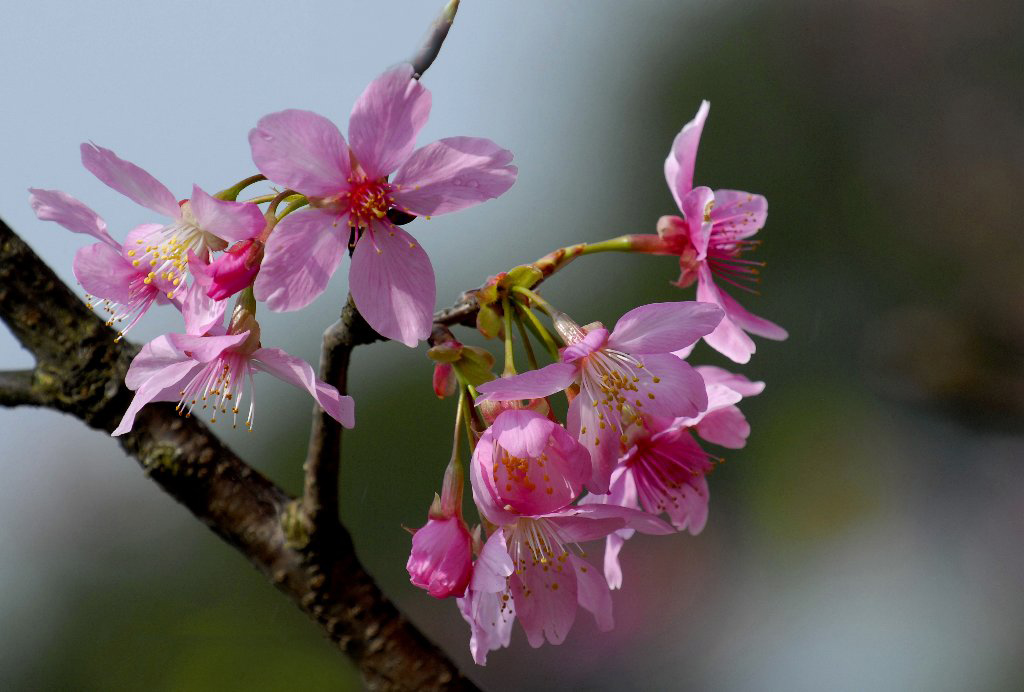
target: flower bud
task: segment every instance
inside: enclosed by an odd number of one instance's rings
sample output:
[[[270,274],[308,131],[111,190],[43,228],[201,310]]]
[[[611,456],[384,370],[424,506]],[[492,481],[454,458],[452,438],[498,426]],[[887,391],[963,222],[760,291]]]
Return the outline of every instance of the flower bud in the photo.
[[[214,261],[197,270],[196,265],[191,268],[201,286],[207,289],[207,295],[214,300],[223,300],[251,285],[260,268],[264,252],[264,244],[257,239],[247,239],[237,243]]]

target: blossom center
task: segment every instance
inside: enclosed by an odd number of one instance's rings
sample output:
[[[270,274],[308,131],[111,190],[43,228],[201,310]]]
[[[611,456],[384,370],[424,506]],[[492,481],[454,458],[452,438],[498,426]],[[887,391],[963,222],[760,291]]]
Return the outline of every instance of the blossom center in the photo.
[[[134,267],[142,269],[148,264],[149,270],[144,282],[146,285],[156,282],[166,287],[168,297],[172,298],[186,277],[188,270],[188,254],[190,250],[203,259],[207,258],[210,252],[223,250],[227,245],[224,241],[200,228],[192,212],[190,202],[186,201],[181,206],[182,214],[181,218],[142,238],[135,240],[139,248],[128,250],[127,254]]]
[[[349,180],[350,186],[344,196],[347,202],[350,225],[357,228],[368,228],[371,223],[385,218],[389,209],[395,204],[391,194],[394,187],[385,182],[353,178]]]
[[[517,573],[521,574],[524,570],[541,565],[545,566],[554,565],[559,572],[569,555],[554,525],[545,518],[519,518],[513,525],[505,527],[507,544]]]
[[[226,413],[231,412],[236,426],[240,402],[245,391],[245,384],[248,379],[250,390],[252,386],[252,372],[247,355],[228,349],[218,358],[205,365],[180,392],[180,399],[176,410],[187,418],[198,405],[201,410],[211,409],[211,423],[216,421],[217,413]],[[254,400],[250,392],[250,407],[245,421],[247,428],[251,431],[254,418]]]

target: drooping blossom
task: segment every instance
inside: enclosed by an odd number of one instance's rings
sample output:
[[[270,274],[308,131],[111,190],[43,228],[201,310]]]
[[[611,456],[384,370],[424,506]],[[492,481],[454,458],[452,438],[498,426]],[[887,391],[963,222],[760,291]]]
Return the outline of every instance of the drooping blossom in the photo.
[[[253,160],[267,179],[308,196],[311,207],[286,216],[270,235],[262,268],[255,282],[255,295],[273,310],[288,311],[302,308],[322,293],[353,239],[355,244],[349,275],[349,287],[358,309],[378,333],[412,346],[429,335],[435,296],[434,273],[426,253],[411,235],[387,219],[389,208],[424,218],[463,209],[504,194],[515,181],[517,170],[510,162],[513,154],[487,139],[464,137],[444,138],[413,151],[416,136],[427,120],[431,103],[430,92],[412,77],[412,67],[406,63],[373,80],[356,102],[349,120],[349,141],[328,119],[308,111],[288,110],[265,116],[249,134]]]
[[[608,495],[591,495],[583,499],[584,503],[606,503],[637,508],[656,515],[665,513],[676,530],[696,535],[702,531],[707,521],[709,496],[706,475],[713,467],[712,457],[694,439],[693,432],[710,442],[731,448],[743,448],[751,428],[736,405],[743,397],[759,393],[764,385],[713,366],[698,366],[707,386],[708,408],[695,417],[670,419],[649,416],[629,427],[627,434],[631,443],[612,475],[611,490]],[[618,557],[624,542],[634,533],[629,529],[622,529],[607,537],[604,563],[605,576],[611,589],[620,588],[622,581],[622,572]]]
[[[188,258],[189,267],[196,281],[211,299],[224,300],[250,286],[258,273],[264,254],[264,244],[257,238],[251,238],[235,244],[214,260],[207,262],[199,258],[194,252],[190,251]]]
[[[656,535],[671,532],[671,527],[652,516],[634,510],[610,505],[571,506],[590,473],[588,452],[559,425],[537,413],[526,410],[507,410],[499,415],[492,426],[481,436],[474,453],[471,472],[474,499],[483,517],[495,527],[474,566],[468,594],[459,601],[460,610],[472,629],[471,650],[477,663],[485,664],[488,651],[507,645],[512,621],[517,616],[532,647],[563,642],[574,621],[578,605],[591,612],[602,630],[613,627],[611,596],[607,583],[590,564],[570,548],[627,527]]]
[[[612,332],[599,325],[584,329],[561,313],[554,318],[555,327],[567,345],[561,352],[561,361],[536,370],[482,384],[478,401],[520,399],[544,397],[578,384],[581,392],[571,402],[568,413],[568,428],[591,452],[592,472],[586,486],[592,493],[608,492],[610,475],[626,441],[624,435],[626,426],[641,415],[654,415],[669,418],[696,415],[707,407],[707,396],[703,380],[695,370],[671,352],[686,347],[713,330],[722,318],[722,309],[710,303],[675,302],[652,304],[636,308],[622,316]]]
[[[472,536],[462,516],[462,491],[464,483],[464,474],[458,457],[455,453],[446,470],[441,495],[436,495],[428,513],[427,524],[413,532],[411,553],[406,565],[411,583],[426,590],[434,598],[459,597],[463,596],[470,581],[472,566]]]
[[[73,263],[73,271],[77,280],[86,289],[89,308],[94,306],[93,299],[98,298],[107,317],[107,326],[117,326],[119,330],[118,339],[135,325],[154,303],[166,303],[171,299],[149,276],[148,269],[141,269],[130,255],[131,239],[156,229],[153,225],[143,225],[129,233],[129,241],[124,247],[109,235],[105,221],[84,203],[61,191],[30,188],[30,203],[38,218],[55,222],[73,232],[89,235],[101,241],[77,250]]]
[[[137,393],[113,435],[121,435],[131,430],[135,417],[145,404],[155,401],[178,401],[178,412],[188,417],[194,412],[209,412],[214,423],[218,414],[230,414],[235,424],[244,398],[247,394],[250,402],[244,424],[252,430],[255,408],[253,378],[256,372],[265,372],[310,393],[325,411],[344,426],[351,428],[354,424],[354,405],[351,397],[340,395],[336,388],[317,379],[310,364],[279,349],[261,347],[259,325],[249,312],[239,306],[226,334],[198,336],[186,334],[171,334],[160,336],[144,345],[126,373],[125,385]]]
[[[144,207],[171,219],[170,223],[146,225],[146,232],[138,234],[131,240],[135,246],[126,250],[134,265],[147,271],[147,278],[172,294],[185,283],[189,270],[188,258],[190,251],[204,261],[209,261],[211,251],[222,251],[232,242],[239,242],[258,236],[265,227],[265,219],[257,205],[220,200],[194,185],[191,198],[180,203],[166,187],[141,168],[116,156],[114,152],[91,143],[81,144],[82,164],[105,184]]]
[[[763,196],[734,190],[712,190],[707,187],[693,187],[693,174],[699,141],[709,109],[709,102],[703,101],[694,119],[685,125],[676,137],[665,163],[665,179],[684,217],[666,216],[659,220],[657,228],[665,252],[680,256],[681,275],[676,283],[682,288],[697,281],[697,299],[722,306],[725,315],[718,327],[704,338],[708,344],[736,362],[747,363],[756,349],[747,332],[778,341],[789,336],[782,327],[750,313],[715,283],[716,278],[737,288],[752,291],[763,263],[744,258],[745,253],[755,248],[760,242],[749,239],[764,226],[768,204]]]

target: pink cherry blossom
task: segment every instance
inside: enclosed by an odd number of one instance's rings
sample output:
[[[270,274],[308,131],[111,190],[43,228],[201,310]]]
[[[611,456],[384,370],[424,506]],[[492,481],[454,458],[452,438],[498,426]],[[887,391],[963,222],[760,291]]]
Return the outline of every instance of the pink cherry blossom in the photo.
[[[349,142],[329,120],[309,111],[287,110],[263,117],[249,135],[254,163],[268,179],[308,196],[312,208],[286,215],[269,237],[263,266],[255,284],[255,295],[273,310],[286,311],[302,308],[322,293],[353,238],[355,244],[349,276],[350,291],[359,310],[378,333],[412,346],[429,335],[435,298],[434,273],[426,253],[413,237],[387,219],[389,208],[425,218],[462,209],[502,195],[515,181],[517,168],[510,164],[512,154],[486,139],[466,137],[445,138],[413,151],[416,136],[427,120],[431,103],[430,92],[412,77],[412,67],[406,63],[373,80],[357,101],[349,118]]]
[[[135,246],[127,250],[127,254],[140,266],[148,269],[148,278],[172,293],[185,282],[188,271],[188,256],[191,251],[204,261],[209,259],[210,252],[223,250],[230,243],[257,237],[265,228],[265,219],[257,205],[225,201],[213,197],[194,185],[191,198],[179,204],[168,189],[143,169],[118,157],[110,150],[89,143],[80,145],[83,165],[105,184],[150,210],[171,218],[171,223],[164,225],[147,225],[147,232],[132,239]]]
[[[439,518],[429,517],[426,525],[415,531],[412,540],[412,550],[406,566],[413,584],[428,591],[431,596],[438,598],[453,596],[463,596],[470,580],[472,559],[471,552],[472,538],[465,523],[459,515]]]
[[[699,141],[709,108],[709,102],[703,101],[695,118],[685,125],[676,137],[665,163],[665,177],[684,218],[668,215],[658,221],[658,232],[666,251],[680,257],[681,274],[677,282],[682,288],[697,281],[697,300],[719,304],[726,314],[717,328],[704,338],[708,344],[736,362],[746,363],[755,350],[755,345],[746,332],[777,340],[788,338],[786,330],[769,321],[751,314],[715,284],[715,277],[742,290],[752,290],[751,285],[757,283],[758,269],[763,263],[743,258],[743,254],[757,246],[760,242],[749,239],[765,225],[767,202],[763,196],[732,190],[712,190],[706,187],[693,187],[693,174]]]
[[[108,317],[106,325],[119,327],[118,339],[134,326],[155,302],[168,303],[168,298],[161,289],[149,276],[148,267],[144,269],[128,254],[131,248],[122,246],[109,235],[105,221],[85,204],[61,191],[30,188],[30,204],[40,220],[54,221],[70,231],[90,235],[102,241],[79,249],[73,261],[73,271],[80,284],[86,289],[89,308],[94,306],[93,299],[99,298]],[[128,234],[130,238],[155,230],[154,225],[143,225]]]
[[[611,333],[598,325],[585,331],[565,315],[555,316],[555,327],[567,345],[561,352],[561,362],[533,371],[479,385],[480,401],[543,397],[565,389],[576,382],[580,388],[580,394],[573,399],[568,411],[568,428],[591,452],[592,472],[586,486],[592,493],[608,492],[611,471],[623,450],[625,426],[640,415],[655,415],[665,417],[694,416],[708,406],[706,391],[701,375],[671,352],[686,347],[715,328],[722,318],[722,309],[709,303],[677,302],[640,306],[622,316]]]
[[[205,262],[190,250],[188,257],[189,267],[196,281],[212,300],[223,300],[250,286],[259,271],[264,252],[264,245],[258,238],[251,238],[240,242],[229,248],[221,256],[210,262]]]
[[[124,382],[136,394],[113,436],[121,435],[131,430],[135,417],[145,404],[155,401],[178,401],[178,411],[187,417],[197,410],[211,412],[211,422],[215,422],[218,413],[230,413],[236,424],[244,396],[248,394],[250,404],[245,423],[252,430],[255,407],[253,377],[256,372],[265,372],[309,392],[324,410],[343,425],[350,428],[354,426],[354,405],[351,397],[340,395],[335,387],[318,380],[309,364],[278,349],[262,348],[259,341],[259,327],[251,316],[234,321],[237,331],[229,330],[229,334],[198,336],[183,334],[172,334],[161,336],[144,345],[131,364]]]

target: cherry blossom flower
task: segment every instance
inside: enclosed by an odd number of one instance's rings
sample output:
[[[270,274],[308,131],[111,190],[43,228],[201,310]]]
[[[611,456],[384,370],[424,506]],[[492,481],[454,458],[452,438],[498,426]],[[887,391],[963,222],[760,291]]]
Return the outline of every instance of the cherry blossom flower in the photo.
[[[78,250],[73,261],[73,271],[78,281],[87,292],[87,301],[90,308],[94,307],[93,298],[102,300],[102,308],[107,314],[107,326],[119,326],[118,339],[135,325],[154,303],[167,303],[170,299],[149,276],[148,269],[141,269],[130,255],[131,245],[123,247],[109,235],[105,221],[85,204],[61,191],[30,188],[30,204],[40,220],[54,221],[70,231],[89,235],[101,241]],[[129,233],[130,240],[156,229],[154,225],[143,225]]]
[[[587,451],[554,422],[535,412],[511,409],[501,413],[478,441],[472,461],[471,474],[474,499],[483,517],[496,526],[475,562],[469,590],[458,605],[472,629],[471,648],[475,661],[484,665],[488,651],[508,644],[512,619],[517,615],[533,648],[547,641],[555,645],[563,642],[575,619],[578,605],[591,612],[602,630],[610,629],[613,625],[611,595],[605,579],[571,548],[582,542],[602,538],[619,529],[628,528],[654,534],[671,533],[671,527],[649,514],[607,504],[571,507],[590,472]]]
[[[682,288],[697,281],[697,300],[719,304],[726,313],[718,327],[704,338],[709,345],[736,362],[747,363],[755,350],[755,345],[746,332],[777,340],[785,339],[789,335],[782,327],[748,312],[735,300],[716,285],[715,278],[744,290],[752,290],[751,285],[757,283],[758,270],[762,263],[743,258],[743,254],[757,246],[760,242],[749,239],[765,225],[767,202],[763,196],[732,190],[712,190],[706,187],[693,187],[693,174],[699,141],[710,105],[703,101],[695,118],[685,125],[676,137],[665,163],[665,175],[671,192],[684,217],[664,216],[658,221],[658,233],[667,252],[680,256],[681,275],[676,283]]]
[[[215,422],[218,413],[230,413],[235,424],[244,396],[248,394],[250,406],[244,423],[252,430],[255,407],[253,377],[256,372],[265,372],[310,393],[323,409],[344,426],[351,428],[354,424],[354,405],[351,397],[340,395],[335,387],[318,380],[309,364],[279,349],[261,348],[259,327],[254,318],[243,309],[237,307],[227,334],[199,336],[184,334],[165,334],[144,345],[126,373],[125,384],[136,393],[120,424],[112,434],[116,436],[130,431],[136,416],[145,404],[155,401],[178,401],[178,412],[187,417],[197,410],[211,412],[211,422]]]
[[[105,184],[146,208],[172,219],[168,225],[145,225],[146,232],[138,234],[131,240],[135,246],[126,250],[134,265],[146,269],[148,278],[173,294],[187,279],[189,251],[206,262],[212,251],[224,250],[230,242],[239,242],[258,236],[265,227],[265,219],[257,205],[222,200],[212,197],[194,184],[191,198],[179,203],[166,187],[141,168],[116,156],[114,152],[90,143],[80,145],[83,165]]]
[[[268,179],[308,196],[312,207],[285,216],[269,237],[262,269],[254,284],[256,297],[278,312],[302,308],[323,292],[352,240],[355,244],[349,275],[349,287],[358,309],[377,333],[412,346],[429,335],[435,298],[434,273],[426,253],[413,237],[386,217],[390,208],[425,218],[462,209],[502,195],[515,182],[517,169],[510,164],[513,155],[487,139],[464,137],[444,138],[413,151],[415,138],[427,120],[431,103],[430,92],[412,77],[412,67],[406,63],[376,78],[357,100],[349,120],[349,142],[327,118],[308,111],[287,110],[263,117],[249,135],[254,163]]]
[[[264,245],[258,238],[252,238],[242,241],[229,248],[216,259],[207,263],[190,250],[188,258],[189,267],[196,281],[211,299],[223,300],[250,286],[259,271],[264,252]]]
[[[446,470],[441,495],[436,495],[429,511],[427,524],[413,532],[412,549],[406,566],[411,583],[426,590],[433,597],[463,596],[470,581],[472,566],[472,537],[462,515],[462,490],[464,483],[464,476],[458,456],[454,455]]]
[[[641,415],[655,415],[670,418],[695,415],[707,407],[707,395],[703,380],[695,370],[671,352],[686,347],[715,328],[722,318],[722,310],[715,305],[695,302],[653,303],[636,308],[621,317],[612,332],[599,325],[583,329],[565,315],[559,313],[554,319],[555,327],[567,345],[561,352],[561,361],[537,370],[482,384],[477,388],[481,395],[476,401],[540,398],[561,391],[575,383],[580,386],[580,394],[573,399],[568,412],[568,429],[591,451],[592,471],[587,487],[593,493],[607,493],[610,476],[616,461],[623,450],[625,426]]]

